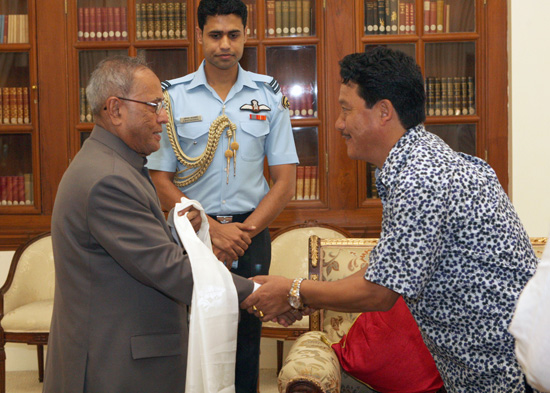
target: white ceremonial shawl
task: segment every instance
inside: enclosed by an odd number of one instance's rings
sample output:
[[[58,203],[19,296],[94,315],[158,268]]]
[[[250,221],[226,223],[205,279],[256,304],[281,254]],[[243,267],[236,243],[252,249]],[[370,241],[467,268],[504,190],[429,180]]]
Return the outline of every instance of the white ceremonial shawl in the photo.
[[[231,274],[224,264],[217,259],[212,250],[208,221],[205,212],[199,202],[182,197],[181,202],[176,204],[174,211],[174,221],[177,232],[190,260],[194,284],[191,304],[186,385],[185,393],[234,393],[237,329],[239,313],[238,295]],[[197,236],[186,215],[180,216],[176,213],[191,205],[201,212],[202,224]]]
[[[514,316],[510,325],[509,330],[516,340],[515,345],[516,356],[525,374],[527,380],[532,387],[544,392],[550,392],[550,246],[547,244],[535,274],[528,282],[521,294],[517,303]]]

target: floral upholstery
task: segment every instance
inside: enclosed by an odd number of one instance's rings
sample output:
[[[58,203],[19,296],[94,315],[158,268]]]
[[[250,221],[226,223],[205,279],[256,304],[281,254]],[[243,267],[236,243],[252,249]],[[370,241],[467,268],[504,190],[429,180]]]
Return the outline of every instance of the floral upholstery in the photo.
[[[290,350],[279,375],[278,382],[279,391],[283,393],[289,393],[301,383],[305,383],[316,391],[330,393],[347,392],[345,393],[372,392],[368,387],[342,371],[336,355],[330,345],[338,341],[349,329],[359,314],[321,310],[311,316],[310,321],[311,331],[301,336],[294,344]],[[378,239],[322,239],[317,236],[310,236],[309,280],[334,281],[348,276],[363,268],[368,262],[368,256]]]

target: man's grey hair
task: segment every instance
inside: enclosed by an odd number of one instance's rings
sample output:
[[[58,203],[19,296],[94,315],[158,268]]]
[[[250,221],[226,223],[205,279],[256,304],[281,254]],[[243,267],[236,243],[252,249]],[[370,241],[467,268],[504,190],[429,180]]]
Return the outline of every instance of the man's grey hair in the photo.
[[[127,97],[131,91],[134,80],[135,72],[141,69],[150,69],[147,65],[142,57],[132,57],[119,55],[106,58],[101,61],[92,73],[86,91],[87,98],[94,116],[98,116],[105,105],[106,100],[112,96]]]

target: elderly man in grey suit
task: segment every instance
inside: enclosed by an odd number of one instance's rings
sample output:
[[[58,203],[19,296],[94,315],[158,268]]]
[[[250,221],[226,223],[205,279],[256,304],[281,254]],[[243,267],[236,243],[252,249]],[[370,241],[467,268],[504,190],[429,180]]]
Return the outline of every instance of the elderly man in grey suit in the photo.
[[[188,341],[187,308],[191,300],[193,285],[190,263],[183,249],[175,243],[146,168],[146,156],[158,149],[163,124],[168,120],[163,104],[160,81],[142,61],[128,57],[115,57],[102,60],[92,75],[86,92],[97,124],[65,173],[59,187],[52,217],[52,234],[56,273],[55,299],[44,385],[44,393],[86,392],[103,393],[140,392],[171,393],[184,392]],[[240,302],[253,291],[253,282],[238,276],[233,276]],[[193,210],[192,223],[196,229],[200,224],[200,216]]]

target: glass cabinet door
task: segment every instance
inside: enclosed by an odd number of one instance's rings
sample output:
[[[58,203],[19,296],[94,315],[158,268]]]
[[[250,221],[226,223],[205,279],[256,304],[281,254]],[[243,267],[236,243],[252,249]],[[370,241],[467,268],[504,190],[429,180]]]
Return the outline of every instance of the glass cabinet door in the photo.
[[[127,55],[127,50],[88,50],[79,52],[79,92],[80,114],[79,119],[81,123],[93,123],[94,121],[92,111],[87,99],[86,93],[86,89],[91,73],[100,61],[107,57],[117,55]]]
[[[29,33],[29,18],[29,7],[33,6],[26,1],[0,1],[0,28],[3,33],[0,36],[0,212],[35,213],[38,201],[34,197],[39,194],[38,179],[34,176],[38,174],[38,132],[35,94],[36,84],[36,69],[31,68],[35,61],[34,40]]]
[[[426,126],[427,131],[429,131],[437,135],[447,143],[453,150],[475,156],[477,145],[476,140],[477,136],[475,124],[453,124],[441,125],[431,124]]]
[[[426,92],[427,96],[426,111],[428,116],[463,116],[476,114],[475,79],[475,42],[452,42],[450,43],[427,43],[425,49]]]
[[[317,117],[317,87],[316,46],[286,46],[284,47],[269,47],[266,54],[267,74],[272,75],[277,79],[285,96],[287,96],[290,102],[290,113],[292,118],[298,118]]]
[[[188,52],[186,47],[182,49],[138,49],[137,52],[138,56],[143,56],[149,66],[155,73],[161,81],[173,79],[186,75],[188,72]]]
[[[319,148],[318,144],[319,136],[317,127],[294,127],[293,130],[294,137],[298,152],[299,160],[299,164],[296,169],[296,191],[293,199],[298,200],[319,200],[319,163],[318,156]]]

